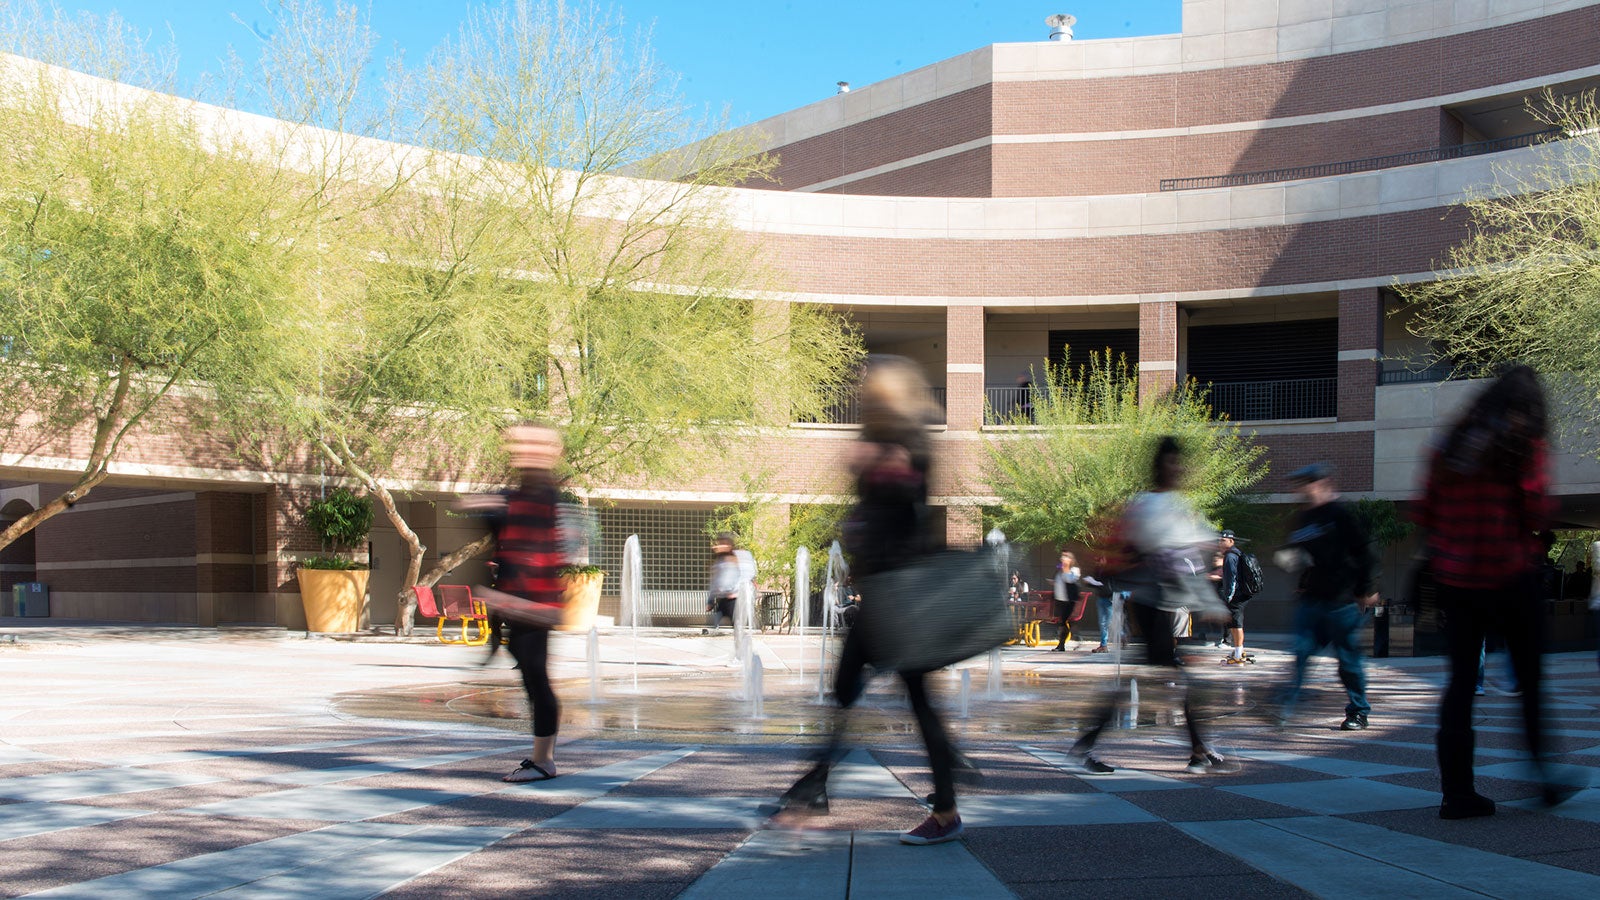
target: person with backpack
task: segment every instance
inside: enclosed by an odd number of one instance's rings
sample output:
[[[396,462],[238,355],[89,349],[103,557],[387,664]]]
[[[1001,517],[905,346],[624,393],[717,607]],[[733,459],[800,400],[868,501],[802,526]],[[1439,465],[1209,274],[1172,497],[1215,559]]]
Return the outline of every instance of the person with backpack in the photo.
[[[1231,653],[1226,659],[1227,664],[1242,665],[1248,661],[1244,648],[1243,608],[1262,588],[1263,574],[1256,557],[1237,546],[1238,540],[1232,530],[1223,530],[1219,539],[1223,562],[1218,591],[1229,612],[1227,635],[1232,647]]]

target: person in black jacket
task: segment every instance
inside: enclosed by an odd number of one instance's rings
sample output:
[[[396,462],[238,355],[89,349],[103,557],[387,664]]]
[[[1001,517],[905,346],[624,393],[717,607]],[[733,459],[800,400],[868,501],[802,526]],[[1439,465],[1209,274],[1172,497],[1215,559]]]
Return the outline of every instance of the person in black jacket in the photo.
[[[1359,642],[1359,632],[1366,608],[1376,604],[1377,561],[1366,530],[1348,506],[1338,499],[1330,465],[1318,462],[1293,472],[1290,479],[1307,504],[1296,516],[1288,543],[1275,556],[1284,569],[1300,574],[1295,615],[1294,669],[1281,698],[1280,719],[1286,721],[1292,714],[1302,686],[1309,659],[1324,647],[1332,647],[1348,698],[1342,730],[1366,729],[1370,710]]]
[[[862,377],[860,394],[863,428],[851,462],[858,500],[843,528],[843,544],[851,559],[851,575],[860,579],[913,564],[935,544],[928,532],[927,500],[931,447],[926,429],[935,411],[927,383],[918,365],[902,357],[874,357]],[[901,841],[910,844],[942,843],[958,838],[964,829],[956,809],[953,781],[955,767],[971,768],[952,746],[942,721],[930,702],[923,671],[901,671],[908,698],[924,740],[933,777],[932,814],[917,827],[901,835]],[[861,600],[867,612],[846,635],[835,679],[835,696],[841,708],[850,708],[863,693],[871,641],[867,632],[871,627],[902,627],[902,623],[868,624],[874,598],[868,591]],[[836,719],[830,744],[812,770],[787,791],[781,801],[784,814],[827,812],[826,782],[840,745],[842,720]]]

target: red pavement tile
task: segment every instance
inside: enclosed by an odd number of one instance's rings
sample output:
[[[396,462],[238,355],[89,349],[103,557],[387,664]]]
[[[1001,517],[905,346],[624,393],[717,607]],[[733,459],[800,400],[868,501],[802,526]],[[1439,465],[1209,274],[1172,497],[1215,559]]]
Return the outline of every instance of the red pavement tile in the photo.
[[[711,831],[652,832],[649,842],[641,842],[633,832],[534,830],[517,834],[388,892],[385,900],[431,900],[443,896],[506,898],[544,897],[667,898],[676,895],[745,840],[745,832]]]
[[[1085,899],[1125,900],[1141,897],[1158,897],[1164,900],[1214,900],[1219,897],[1240,896],[1270,900],[1289,900],[1314,896],[1293,886],[1258,873],[1191,877],[1179,876],[1159,878],[1133,878],[1088,882],[1073,881],[1071,885],[1071,896],[1076,900]],[[1059,900],[1063,895],[1061,886],[1053,883],[1021,883],[1010,885],[1022,900]]]
[[[0,895],[15,896],[165,863],[322,827],[326,823],[159,814],[44,834],[0,844],[5,866],[0,871]]]

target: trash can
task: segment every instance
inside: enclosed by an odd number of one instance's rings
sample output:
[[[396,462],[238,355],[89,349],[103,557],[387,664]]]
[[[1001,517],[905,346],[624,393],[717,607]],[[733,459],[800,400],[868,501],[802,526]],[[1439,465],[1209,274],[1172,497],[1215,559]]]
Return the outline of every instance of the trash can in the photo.
[[[37,582],[19,582],[13,586],[13,614],[18,617],[49,617],[48,589],[44,584]]]

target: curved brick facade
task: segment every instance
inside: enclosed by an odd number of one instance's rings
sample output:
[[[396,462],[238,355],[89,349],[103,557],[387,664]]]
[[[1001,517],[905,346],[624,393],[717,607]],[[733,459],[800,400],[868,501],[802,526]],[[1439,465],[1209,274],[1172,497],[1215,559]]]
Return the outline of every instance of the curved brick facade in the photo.
[[[1463,396],[1463,385],[1380,385],[1380,360],[1406,341],[1402,328],[1385,324],[1384,288],[1396,279],[1427,278],[1466,225],[1457,203],[1471,192],[1503,189],[1496,169],[1560,157],[1560,145],[1366,173],[1226,189],[1159,193],[1159,179],[1306,165],[1456,144],[1468,136],[1449,106],[1499,94],[1529,94],[1541,84],[1600,78],[1600,2],[1483,2],[1478,13],[1444,1],[1322,3],[1261,0],[1189,0],[1182,35],[1072,45],[996,45],[763,122],[782,158],[779,189],[729,190],[733,220],[781,274],[779,301],[831,304],[857,319],[870,350],[912,355],[946,393],[947,425],[936,433],[935,496],[952,540],[976,540],[983,481],[986,389],[1002,388],[1048,353],[1056,334],[1137,329],[1136,349],[1149,387],[1195,374],[1201,341],[1279,323],[1337,320],[1336,338],[1314,349],[1337,374],[1321,407],[1264,407],[1247,422],[1268,449],[1272,472],[1261,490],[1284,502],[1282,474],[1317,458],[1337,463],[1346,490],[1400,499],[1410,491],[1422,441]],[[34,571],[60,590],[62,610],[95,618],[298,624],[291,557],[314,549],[295,512],[314,488],[309,474],[250,472],[220,441],[192,432],[139,435],[107,489],[39,533]],[[616,484],[598,493],[625,507],[705,508],[738,499],[753,472],[786,504],[840,500],[851,428],[799,426],[762,430],[718,457],[718,467],[674,484]],[[0,504],[49,500],[82,451],[71,444],[0,460]],[[470,538],[425,502],[448,493],[451,473],[414,473],[412,513],[434,555]],[[1600,469],[1581,455],[1564,455],[1557,492],[1573,497],[1600,496]],[[374,621],[384,622],[394,546],[375,540]],[[1282,613],[1269,596],[1255,607],[1268,628]]]

